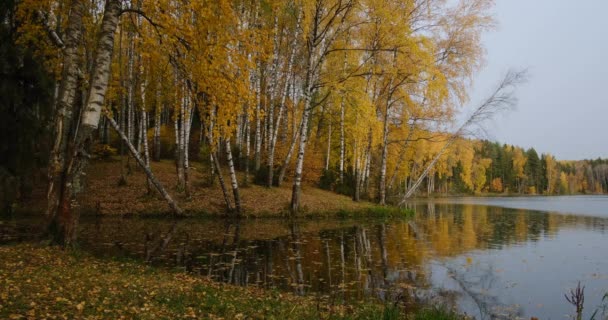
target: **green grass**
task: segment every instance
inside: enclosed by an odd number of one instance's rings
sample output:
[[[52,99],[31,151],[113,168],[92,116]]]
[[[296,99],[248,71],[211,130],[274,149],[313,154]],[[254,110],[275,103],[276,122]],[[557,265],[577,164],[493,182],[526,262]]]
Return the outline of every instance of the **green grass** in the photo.
[[[410,218],[415,214],[413,210],[391,206],[372,206],[366,209],[358,210],[340,210],[335,213],[336,216],[340,218]]]

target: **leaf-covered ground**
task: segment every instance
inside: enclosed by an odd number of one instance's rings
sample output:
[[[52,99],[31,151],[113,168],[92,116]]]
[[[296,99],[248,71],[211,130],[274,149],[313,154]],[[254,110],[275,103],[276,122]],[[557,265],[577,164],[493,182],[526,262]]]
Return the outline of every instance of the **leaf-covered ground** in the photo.
[[[79,251],[67,251],[54,247],[41,247],[29,244],[0,246],[0,319],[78,319],[178,319],[182,318],[205,319],[385,319],[408,318],[397,308],[365,303],[354,305],[331,305],[326,301],[311,297],[303,297],[255,288],[245,288],[219,284],[197,276],[150,267],[133,261],[102,260]],[[411,316],[416,319],[426,319],[429,313]],[[442,314],[428,319],[453,319]]]
[[[155,194],[151,196],[147,194],[145,173],[133,164],[131,173],[126,175],[127,185],[119,185],[121,174],[120,160],[114,159],[108,161],[98,160],[91,163],[88,170],[85,190],[79,197],[78,202],[84,209],[91,209],[105,215],[134,214],[156,214],[169,212],[169,208],[164,200]],[[151,163],[152,170],[167,190],[178,202],[181,207],[195,215],[225,215],[225,205],[219,183],[209,184],[209,169],[203,164],[196,162],[191,163],[190,175],[191,197],[187,199],[184,193],[175,189],[177,179],[174,162],[168,160]],[[292,191],[290,182],[286,181],[281,187],[269,188],[251,183],[245,187],[241,185],[241,195],[243,211],[248,216],[263,217],[275,217],[284,214],[289,206]],[[353,202],[350,197],[323,190],[311,184],[303,186],[301,202],[304,213],[315,214],[331,212],[342,210],[352,211],[365,210],[374,206],[368,202]],[[27,210],[34,211],[45,210],[45,187],[43,183],[32,197],[38,201],[29,202]],[[238,171],[240,185],[244,180],[243,173]],[[224,179],[229,180],[226,171]]]

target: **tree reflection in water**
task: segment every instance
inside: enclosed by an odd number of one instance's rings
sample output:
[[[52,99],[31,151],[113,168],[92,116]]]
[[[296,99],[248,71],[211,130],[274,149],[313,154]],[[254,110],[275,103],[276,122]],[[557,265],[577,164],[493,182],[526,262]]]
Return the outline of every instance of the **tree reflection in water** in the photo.
[[[560,215],[533,211],[478,206],[424,203],[416,207],[418,213],[410,219],[382,220],[262,220],[218,221],[199,219],[185,219],[177,221],[160,219],[122,219],[106,218],[81,220],[81,246],[97,255],[106,256],[126,256],[141,259],[152,264],[179,268],[223,282],[244,286],[255,286],[289,291],[299,294],[322,295],[339,302],[359,299],[372,298],[401,303],[409,307],[417,306],[421,301],[440,302],[450,307],[469,303],[475,306],[466,309],[490,318],[506,313],[510,316],[528,314],[520,308],[507,309],[511,305],[503,294],[504,279],[497,279],[500,275],[491,255],[486,255],[486,262],[470,264],[464,259],[472,254],[494,252],[498,253],[520,247],[534,257],[533,245],[529,250],[524,247],[546,240],[559,240],[560,231],[573,230],[605,234],[607,219],[579,216]],[[14,234],[22,230],[32,231],[25,226],[34,225],[36,221],[24,220],[15,222]],[[521,281],[519,287],[534,285]],[[442,282],[451,282],[452,286],[443,286]],[[596,242],[597,247],[605,242]]]

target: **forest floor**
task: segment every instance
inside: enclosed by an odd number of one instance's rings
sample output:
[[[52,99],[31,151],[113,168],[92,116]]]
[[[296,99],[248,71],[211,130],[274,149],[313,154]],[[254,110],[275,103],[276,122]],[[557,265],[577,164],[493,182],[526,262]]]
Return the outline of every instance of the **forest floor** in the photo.
[[[121,162],[117,157],[107,160],[94,160],[88,167],[85,190],[78,198],[78,204],[86,211],[92,211],[104,215],[160,215],[169,213],[170,209],[164,199],[153,189],[151,196],[147,192],[145,173],[132,161],[131,170],[125,169],[126,184],[120,184],[121,170]],[[151,163],[152,171],[168,192],[186,212],[194,216],[217,216],[226,214],[226,206],[219,183],[216,178],[212,183],[208,166],[196,162],[191,163],[189,176],[190,197],[186,197],[185,192],[176,190],[177,177],[174,162],[169,159]],[[291,197],[292,185],[288,180],[282,186],[270,188],[252,183],[254,173],[251,173],[247,185],[243,185],[244,173],[237,171],[243,214],[249,217],[278,217],[287,215]],[[381,214],[386,214],[386,208],[380,208],[369,202],[354,202],[350,197],[323,190],[314,185],[304,184],[302,188],[301,211],[303,216],[324,216],[377,211]],[[44,188],[40,187],[33,196],[37,201],[29,202],[24,209],[35,212],[44,210],[45,203]],[[232,199],[228,173],[225,169],[224,176]]]
[[[0,319],[170,319],[395,319],[459,319],[459,317],[439,310],[419,310],[414,313],[408,313],[401,307],[391,304],[386,306],[378,303],[335,304],[327,297],[300,296],[252,287],[238,287],[214,282],[203,277],[191,275],[183,272],[151,267],[136,261],[100,259],[78,250],[63,250],[57,247],[41,246],[29,244],[0,245]]]
[[[131,173],[126,175],[127,185],[119,185],[121,174],[121,162],[116,160],[96,161],[92,163],[88,172],[87,188],[79,202],[85,208],[93,209],[102,214],[156,214],[169,212],[169,206],[154,190],[153,195],[147,195],[146,176],[133,162]],[[185,193],[176,189],[177,178],[174,162],[170,160],[151,163],[152,170],[158,179],[184,210],[195,215],[224,215],[226,206],[218,181],[211,182],[209,168],[199,163],[192,163],[190,170],[190,198],[186,197]],[[291,197],[292,183],[286,182],[280,187],[269,188],[249,182],[246,186],[242,185],[244,174],[238,171],[243,212],[247,216],[259,217],[264,216],[280,216],[287,212]],[[304,185],[302,189],[302,211],[306,214],[323,214],[341,211],[360,211],[375,207],[370,202],[355,202],[349,197],[324,190],[312,185]],[[228,174],[224,172],[227,187],[230,188]],[[229,190],[231,198],[233,193]]]

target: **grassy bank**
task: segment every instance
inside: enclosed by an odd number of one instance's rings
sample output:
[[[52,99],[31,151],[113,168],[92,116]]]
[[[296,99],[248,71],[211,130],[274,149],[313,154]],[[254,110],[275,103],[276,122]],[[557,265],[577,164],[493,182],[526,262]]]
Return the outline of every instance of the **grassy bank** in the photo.
[[[39,247],[28,244],[0,246],[0,319],[50,318],[117,319],[123,318],[154,319],[203,318],[210,319],[423,319],[457,319],[459,317],[435,310],[420,311],[416,314],[407,314],[399,307],[365,303],[353,305],[335,305],[322,298],[298,296],[255,288],[234,287],[213,282],[202,277],[150,267],[133,261],[102,260],[77,251],[65,251],[51,247]]]

